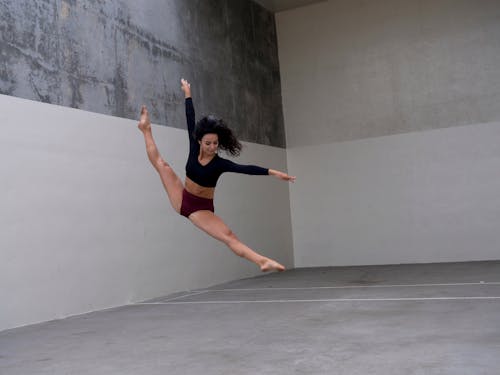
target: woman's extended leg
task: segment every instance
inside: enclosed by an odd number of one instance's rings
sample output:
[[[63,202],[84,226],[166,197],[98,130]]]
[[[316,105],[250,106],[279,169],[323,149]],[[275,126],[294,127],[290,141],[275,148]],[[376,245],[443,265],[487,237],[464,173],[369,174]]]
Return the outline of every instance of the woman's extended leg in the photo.
[[[241,242],[223,221],[211,211],[203,210],[192,213],[188,218],[199,228],[218,240],[224,243],[237,255],[257,264],[263,272],[275,270],[278,271],[284,271],[285,267],[272,259],[265,257],[257,253]]]
[[[141,110],[141,114],[138,127],[143,133],[146,145],[147,154],[150,161],[159,174],[164,187],[171,203],[176,212],[180,212],[182,202],[183,184],[168,163],[163,160],[158,150],[153,138],[150,121],[147,109],[144,105]]]

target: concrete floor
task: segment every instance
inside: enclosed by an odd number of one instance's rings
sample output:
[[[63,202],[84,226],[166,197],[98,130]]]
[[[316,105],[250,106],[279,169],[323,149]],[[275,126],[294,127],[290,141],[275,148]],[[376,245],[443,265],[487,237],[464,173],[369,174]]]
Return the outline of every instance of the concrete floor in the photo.
[[[132,374],[188,374],[253,374],[358,374],[409,375],[413,374],[500,375],[500,262],[487,262],[301,269],[232,282],[203,290],[181,293],[147,302],[11,330],[0,332],[0,371],[1,375]]]

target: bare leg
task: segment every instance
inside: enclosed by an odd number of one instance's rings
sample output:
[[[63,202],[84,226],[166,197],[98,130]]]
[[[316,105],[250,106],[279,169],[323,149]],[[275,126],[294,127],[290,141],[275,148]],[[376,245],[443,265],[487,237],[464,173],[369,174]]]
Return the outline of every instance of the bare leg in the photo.
[[[141,115],[138,127],[143,133],[146,145],[147,154],[150,161],[159,174],[172,206],[176,212],[180,212],[182,202],[183,184],[168,163],[163,160],[158,150],[153,138],[149,116],[146,108],[144,105],[141,110]]]
[[[236,236],[220,218],[210,211],[204,210],[193,212],[188,218],[198,227],[216,239],[224,243],[236,254],[258,265],[263,272],[272,271],[284,271],[285,267],[272,259],[264,257],[251,249],[240,241]]]

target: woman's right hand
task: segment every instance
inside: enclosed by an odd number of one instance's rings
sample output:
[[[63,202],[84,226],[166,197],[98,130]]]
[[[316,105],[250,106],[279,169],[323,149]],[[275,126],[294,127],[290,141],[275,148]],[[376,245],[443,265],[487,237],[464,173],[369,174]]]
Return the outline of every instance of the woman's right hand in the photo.
[[[182,90],[185,94],[185,98],[187,98],[191,97],[190,84],[188,81],[183,78],[181,78],[181,88]]]

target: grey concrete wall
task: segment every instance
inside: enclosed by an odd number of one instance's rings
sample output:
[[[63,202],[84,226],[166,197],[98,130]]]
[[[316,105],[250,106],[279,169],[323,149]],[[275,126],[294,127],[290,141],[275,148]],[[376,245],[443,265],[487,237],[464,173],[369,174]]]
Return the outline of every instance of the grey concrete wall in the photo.
[[[153,1],[0,0],[0,94],[0,156],[5,162],[0,165],[0,291],[0,330],[115,306],[261,273],[256,266],[232,254],[225,246],[198,230],[171,208],[158,176],[147,160],[143,138],[135,126],[140,104],[147,104],[152,114],[157,143],[163,155],[182,179],[188,150],[183,98],[179,81],[181,76],[191,80],[197,115],[209,112],[224,117],[246,144],[240,162],[287,170],[274,20],[272,15],[250,1],[197,0]],[[215,199],[216,211],[248,245],[290,267],[293,263],[288,184],[272,178],[236,175],[221,177]]]
[[[106,1],[48,0],[0,0],[0,93],[28,99],[132,119],[136,117],[141,104],[149,105],[154,123],[183,128],[184,121],[179,110],[179,78],[184,77],[194,82],[193,92],[197,98],[199,113],[213,113],[226,119],[243,140],[281,147],[285,146],[274,16],[263,8],[251,1],[211,0],[155,0],[145,1],[123,0]]]
[[[331,0],[327,2],[277,14],[284,109],[286,113],[287,146],[312,145],[495,121],[500,120],[500,2],[493,0],[397,0],[367,1]]]
[[[289,171],[299,177],[290,190],[296,267],[311,266],[457,261],[500,259],[500,211],[499,188],[500,150],[498,146],[500,134],[500,2],[491,0],[397,0],[364,1],[333,0],[323,3],[276,14]]]

